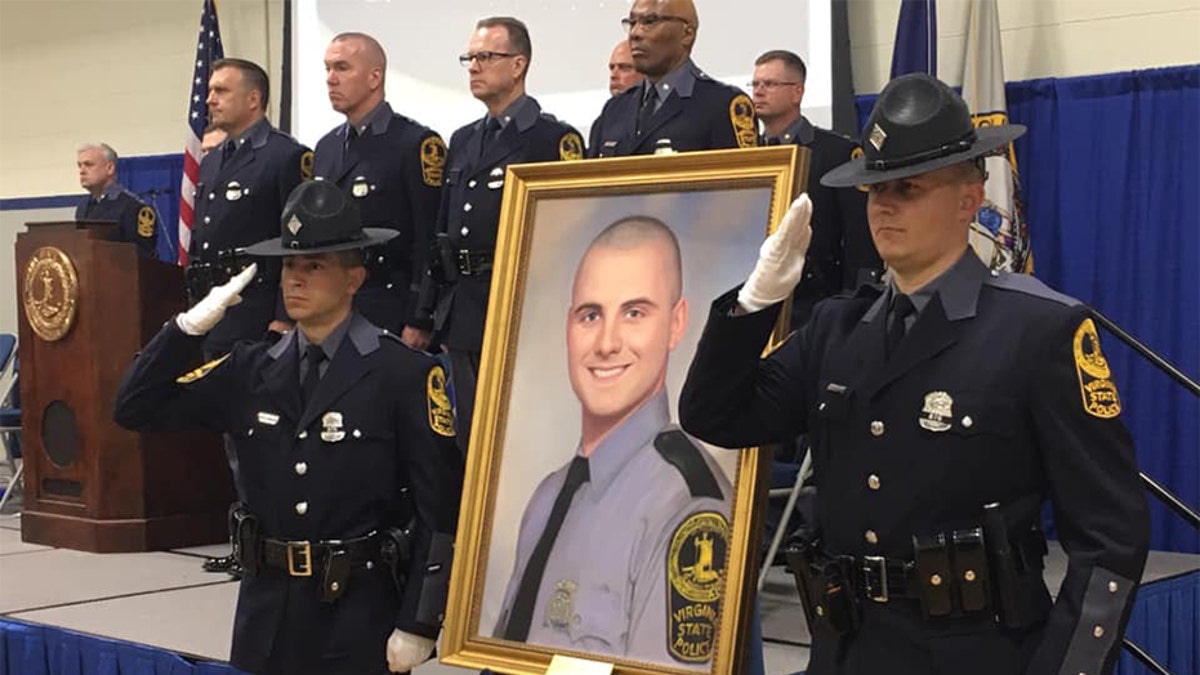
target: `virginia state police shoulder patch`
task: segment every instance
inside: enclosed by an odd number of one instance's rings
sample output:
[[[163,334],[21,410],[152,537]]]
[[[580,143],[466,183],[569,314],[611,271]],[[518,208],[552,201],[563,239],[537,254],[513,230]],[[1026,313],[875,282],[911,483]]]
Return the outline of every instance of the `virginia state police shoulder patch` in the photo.
[[[454,418],[451,403],[446,388],[446,378],[444,370],[441,366],[434,366],[429,372],[427,379],[427,402],[428,418],[430,429],[441,436],[450,437],[455,436]]]
[[[729,534],[729,525],[724,515],[711,511],[702,511],[691,515],[674,530],[667,557],[668,599],[668,624],[667,643],[668,651],[674,659],[686,663],[703,663],[711,659],[718,625],[726,576]]]
[[[1106,359],[1101,351],[1098,332],[1091,318],[1087,318],[1081,324],[1074,335],[1073,346],[1074,358],[1081,392],[1083,408],[1090,415],[1105,419],[1115,418],[1120,414],[1121,408],[1117,388],[1111,378],[1111,372]]]

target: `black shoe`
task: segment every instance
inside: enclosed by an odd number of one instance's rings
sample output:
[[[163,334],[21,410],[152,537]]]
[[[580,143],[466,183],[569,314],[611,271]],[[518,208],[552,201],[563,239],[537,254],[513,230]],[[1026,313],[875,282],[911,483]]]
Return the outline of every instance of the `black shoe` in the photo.
[[[207,558],[202,565],[204,571],[212,573],[229,573],[236,568],[240,575],[240,566],[233,554],[228,556]]]

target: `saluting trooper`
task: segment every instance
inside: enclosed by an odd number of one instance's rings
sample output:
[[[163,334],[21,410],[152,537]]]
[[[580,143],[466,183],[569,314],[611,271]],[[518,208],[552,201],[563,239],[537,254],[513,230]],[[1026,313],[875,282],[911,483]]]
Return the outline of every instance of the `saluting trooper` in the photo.
[[[1122,404],[1088,307],[1027,275],[990,272],[968,245],[968,228],[983,199],[983,158],[1025,132],[1019,124],[974,128],[966,103],[949,86],[923,73],[897,77],[883,89],[861,137],[864,154],[824,174],[822,184],[837,188],[866,185],[872,238],[891,272],[888,282],[818,304],[810,321],[767,357],[761,355],[783,303],[803,273],[812,207],[806,195],[798,200],[766,243],[745,285],[716,299],[679,401],[682,426],[698,437],[730,449],[784,441],[806,431],[810,436],[817,483],[819,538],[796,573],[807,580],[814,644],[808,672],[818,675],[966,673],[996,675],[1112,672],[1148,549],[1148,512],[1130,436],[1120,419]],[[1047,544],[1038,526],[1045,501],[1052,503],[1069,570],[1053,602],[1041,573]]]
[[[239,342],[230,352],[195,369],[205,336],[236,303],[257,272],[254,264],[165,325],[131,365],[119,389],[113,415],[121,426],[142,432],[199,428],[228,433],[240,461],[245,490],[243,507],[236,512],[238,560],[244,569],[235,616],[231,660],[236,667],[254,673],[315,675],[407,672],[431,656],[444,610],[462,476],[445,374],[434,358],[404,345],[398,337],[373,325],[353,309],[353,297],[365,280],[361,248],[382,244],[397,235],[394,230],[362,228],[356,206],[334,183],[312,180],[295,188],[283,212],[281,236],[252,245],[246,253],[265,259],[282,259],[283,302],[296,327],[277,342]],[[399,539],[412,548],[407,562],[387,553]]]

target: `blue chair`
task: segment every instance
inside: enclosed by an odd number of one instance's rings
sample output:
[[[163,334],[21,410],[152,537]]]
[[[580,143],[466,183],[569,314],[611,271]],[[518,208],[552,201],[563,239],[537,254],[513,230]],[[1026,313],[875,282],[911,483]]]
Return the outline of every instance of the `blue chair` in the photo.
[[[17,464],[21,457],[20,439],[21,425],[18,379],[19,367],[19,359],[17,353],[17,339],[13,334],[0,334],[0,407],[0,437],[5,449],[5,459],[13,469],[12,477],[3,489],[3,495],[0,499],[0,512],[11,496],[14,486],[18,485],[23,473],[24,463]]]

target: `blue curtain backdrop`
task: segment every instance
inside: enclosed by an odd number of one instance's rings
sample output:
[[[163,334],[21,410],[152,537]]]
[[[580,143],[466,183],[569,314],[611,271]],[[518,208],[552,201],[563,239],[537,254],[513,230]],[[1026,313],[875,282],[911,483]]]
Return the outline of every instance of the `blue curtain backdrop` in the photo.
[[[1093,306],[1195,379],[1200,373],[1200,91],[1200,66],[1195,65],[1087,77],[1033,80],[1006,84],[1010,121],[1030,127],[1015,146],[1034,253],[1035,275],[1054,287]],[[1101,337],[1121,394],[1124,419],[1135,439],[1140,467],[1195,508],[1200,499],[1200,401],[1107,333]],[[1198,533],[1152,498],[1152,549],[1200,553]],[[877,96],[858,97],[860,128],[865,122]]]
[[[164,155],[123,158],[118,159],[118,179],[128,189],[137,194],[148,204],[156,208],[159,216],[159,234],[157,242],[158,258],[172,263],[177,260],[179,203],[179,193],[183,172],[183,154]]]

